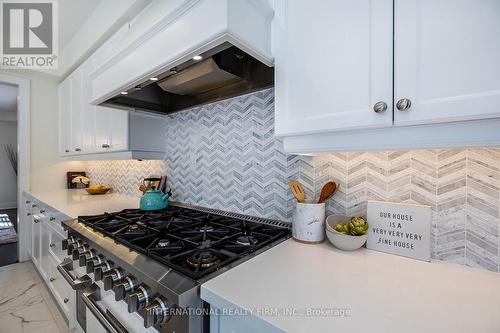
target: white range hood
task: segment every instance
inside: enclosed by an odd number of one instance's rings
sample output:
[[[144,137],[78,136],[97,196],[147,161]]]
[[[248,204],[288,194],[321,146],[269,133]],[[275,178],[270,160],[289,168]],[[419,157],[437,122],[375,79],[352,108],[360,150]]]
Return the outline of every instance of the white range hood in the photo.
[[[178,0],[172,2],[167,12],[140,35],[130,39],[127,45],[100,64],[92,74],[92,104],[99,104],[120,92],[141,83],[146,78],[152,77],[164,71],[183,63],[196,55],[201,54],[225,43],[230,43],[266,65],[273,66],[273,58],[271,52],[271,23],[273,15],[273,11],[267,0]],[[150,7],[161,5],[155,1]],[[120,38],[126,39],[127,32]],[[145,22],[148,15],[143,14]],[[146,7],[145,12],[153,9]],[[135,20],[141,20],[140,14]]]

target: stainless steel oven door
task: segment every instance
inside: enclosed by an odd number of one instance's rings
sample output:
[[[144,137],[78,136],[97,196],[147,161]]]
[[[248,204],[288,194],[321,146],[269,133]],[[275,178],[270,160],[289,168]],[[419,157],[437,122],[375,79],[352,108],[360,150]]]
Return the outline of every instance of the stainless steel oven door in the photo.
[[[74,271],[73,259],[67,258],[57,267],[61,274],[76,293],[76,319],[78,324],[83,331],[89,333],[129,333],[108,310],[102,311],[99,307],[96,302],[100,300],[100,289],[87,274],[77,277],[71,272]]]
[[[95,283],[81,292],[80,298],[86,307],[86,332],[91,333],[129,333],[112,314],[109,310],[103,311],[97,303],[101,299],[100,288]]]

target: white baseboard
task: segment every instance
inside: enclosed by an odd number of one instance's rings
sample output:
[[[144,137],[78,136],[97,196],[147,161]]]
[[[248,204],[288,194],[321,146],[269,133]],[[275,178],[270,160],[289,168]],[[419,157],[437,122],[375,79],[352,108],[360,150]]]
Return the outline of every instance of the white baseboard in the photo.
[[[0,202],[0,210],[9,209],[16,209],[17,207],[17,202]]]

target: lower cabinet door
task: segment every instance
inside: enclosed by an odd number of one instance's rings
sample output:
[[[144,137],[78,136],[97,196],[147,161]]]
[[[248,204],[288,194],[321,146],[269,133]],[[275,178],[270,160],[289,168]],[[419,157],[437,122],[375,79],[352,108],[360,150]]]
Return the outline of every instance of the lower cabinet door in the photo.
[[[31,250],[32,260],[35,266],[39,269],[40,267],[40,221],[41,221],[39,216],[37,215],[33,215],[32,217],[31,230]]]
[[[70,317],[70,311],[73,307],[74,301],[74,292],[64,278],[57,269],[60,260],[55,258],[49,254],[48,259],[50,270],[47,279],[47,283],[52,292],[54,297],[58,303],[64,314],[69,320]]]
[[[50,256],[49,250],[50,234],[50,230],[47,224],[47,217],[41,217],[38,224],[40,235],[40,254],[39,269],[42,276],[46,278],[50,275],[51,271],[51,264],[49,256]]]

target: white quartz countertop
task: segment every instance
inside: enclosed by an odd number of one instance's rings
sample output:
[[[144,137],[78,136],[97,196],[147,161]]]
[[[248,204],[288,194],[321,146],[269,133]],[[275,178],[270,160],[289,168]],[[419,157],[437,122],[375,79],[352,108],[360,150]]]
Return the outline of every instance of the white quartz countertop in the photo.
[[[264,327],[266,332],[346,332],[350,333],[365,332],[405,332],[468,333],[472,332],[491,333],[500,333],[500,275],[463,266],[435,262],[429,263],[363,249],[353,252],[343,252],[336,249],[327,242],[319,245],[308,245],[289,240],[202,284],[201,297],[215,307],[221,309],[222,314],[238,314]],[[339,316],[339,312],[330,309],[347,309],[347,316]],[[323,310],[322,316],[310,309]],[[251,312],[256,316],[245,316]]]
[[[121,195],[112,193],[101,195],[90,195],[83,189],[65,189],[45,192],[28,192],[28,194],[39,200],[52,208],[61,212],[71,218],[75,218],[82,215],[94,215],[101,214],[105,212],[114,212],[129,208],[139,208],[139,198]]]

